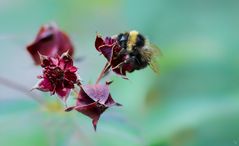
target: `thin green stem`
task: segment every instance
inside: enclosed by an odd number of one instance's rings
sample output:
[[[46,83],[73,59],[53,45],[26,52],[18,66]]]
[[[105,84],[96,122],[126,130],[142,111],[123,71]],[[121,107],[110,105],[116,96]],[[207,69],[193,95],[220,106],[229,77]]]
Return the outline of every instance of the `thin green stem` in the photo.
[[[39,103],[43,105],[45,105],[45,102],[40,98],[39,97],[39,96],[33,93],[26,87],[23,86],[25,85],[22,85],[13,81],[10,81],[10,80],[3,77],[0,77],[0,84],[1,84],[7,87],[18,91],[23,93],[29,97],[33,99]]]

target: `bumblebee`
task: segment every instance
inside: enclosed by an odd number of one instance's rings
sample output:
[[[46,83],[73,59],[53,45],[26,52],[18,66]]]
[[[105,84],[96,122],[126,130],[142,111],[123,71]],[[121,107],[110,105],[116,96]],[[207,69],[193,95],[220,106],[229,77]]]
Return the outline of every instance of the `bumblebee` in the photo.
[[[157,59],[160,54],[160,52],[159,48],[151,43],[141,34],[137,31],[133,30],[128,32],[118,34],[116,37],[117,42],[122,49],[121,50],[118,55],[122,55],[123,54],[128,56],[124,63],[128,63],[132,65],[136,71],[144,68],[148,66],[150,66],[153,71],[158,74],[159,74],[159,68]]]

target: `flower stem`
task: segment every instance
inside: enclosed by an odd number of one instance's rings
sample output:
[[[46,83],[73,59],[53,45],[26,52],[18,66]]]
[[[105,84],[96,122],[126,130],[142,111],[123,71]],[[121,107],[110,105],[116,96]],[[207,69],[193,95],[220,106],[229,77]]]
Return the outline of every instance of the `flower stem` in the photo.
[[[30,93],[30,89],[29,91],[28,88],[23,86],[23,85],[17,83],[9,80],[3,77],[0,77],[0,84],[1,84],[7,87],[21,92],[25,94],[29,97],[33,99],[39,103],[43,105],[45,105],[45,103],[41,98],[40,100],[39,96],[31,92]]]
[[[97,85],[103,77],[104,77],[106,72],[110,67],[110,66],[109,62],[107,62],[104,67],[99,76],[96,82]]]

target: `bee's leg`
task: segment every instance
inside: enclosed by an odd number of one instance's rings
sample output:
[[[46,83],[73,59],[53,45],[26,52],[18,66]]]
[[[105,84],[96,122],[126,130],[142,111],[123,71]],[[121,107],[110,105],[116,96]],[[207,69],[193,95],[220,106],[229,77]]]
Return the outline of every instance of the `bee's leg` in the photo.
[[[137,65],[141,65],[141,63],[136,56],[131,56],[131,57],[125,60],[124,63],[130,63],[131,62],[133,64],[139,66]]]
[[[125,62],[122,62],[120,63],[116,66],[112,68],[113,70],[117,68],[122,68],[123,64],[125,64]]]
[[[133,55],[132,57],[127,59],[120,63],[116,66],[111,69],[122,68],[123,65],[131,62],[132,61],[134,61],[136,59]]]
[[[125,63],[127,63],[131,61],[134,62],[136,61],[138,64],[141,64],[139,60],[138,60],[136,56],[132,56],[126,60],[125,59]]]
[[[122,48],[117,55],[118,56],[122,55],[128,52],[127,51],[127,50],[123,48]]]
[[[123,74],[123,70],[121,65],[120,67],[119,70],[120,68],[120,73]]]

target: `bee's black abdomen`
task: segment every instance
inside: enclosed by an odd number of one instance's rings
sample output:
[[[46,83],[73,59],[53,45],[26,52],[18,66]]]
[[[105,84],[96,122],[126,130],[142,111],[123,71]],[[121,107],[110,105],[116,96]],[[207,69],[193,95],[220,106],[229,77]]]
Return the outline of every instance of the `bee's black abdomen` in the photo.
[[[139,48],[144,46],[145,44],[145,40],[144,36],[143,36],[140,34],[137,35],[136,43],[136,47],[140,47]]]
[[[138,50],[133,51],[135,52],[130,53],[131,62],[130,60],[131,65],[135,68],[130,72],[133,72],[135,70],[139,70],[144,68],[147,67],[148,63],[147,61],[143,59],[141,54],[140,54]]]
[[[137,60],[135,62],[135,69],[138,70],[142,69],[146,67],[147,67],[148,63],[149,62],[147,62],[144,60],[143,60],[141,55],[140,55],[136,57]]]

